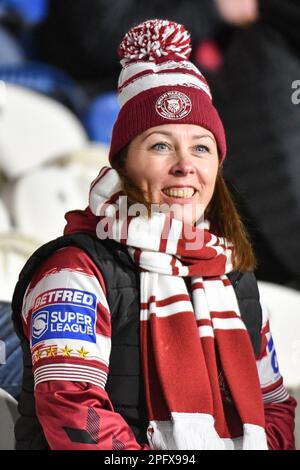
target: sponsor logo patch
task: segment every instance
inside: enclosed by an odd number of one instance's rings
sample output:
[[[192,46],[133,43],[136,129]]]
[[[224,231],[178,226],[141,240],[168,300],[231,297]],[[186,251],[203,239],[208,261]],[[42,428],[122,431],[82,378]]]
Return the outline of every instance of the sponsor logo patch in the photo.
[[[34,317],[32,324],[32,334],[35,338],[39,338],[47,331],[48,327],[48,312],[46,311],[39,311]]]
[[[31,330],[32,346],[45,340],[62,338],[67,339],[76,339],[96,343],[96,334],[95,330],[96,316],[96,295],[89,292],[72,289],[54,289],[43,294],[36,298],[32,315]]]
[[[181,119],[187,116],[191,112],[192,108],[192,104],[191,100],[188,96],[181,92],[177,91],[167,91],[159,97],[156,103],[155,107],[158,114],[164,118],[169,119]]]

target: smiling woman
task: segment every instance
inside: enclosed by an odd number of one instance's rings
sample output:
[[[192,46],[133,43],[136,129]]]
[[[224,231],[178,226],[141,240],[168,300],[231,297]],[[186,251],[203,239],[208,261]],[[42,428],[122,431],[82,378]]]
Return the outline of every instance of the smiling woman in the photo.
[[[64,236],[41,247],[24,267],[14,294],[13,313],[16,328],[22,340],[25,361],[24,390],[19,406],[21,417],[16,428],[17,448],[141,450],[294,449],[293,428],[295,401],[285,389],[279,369],[271,367],[274,350],[266,312],[262,312],[255,277],[251,271],[255,264],[250,242],[222,176],[222,166],[226,153],[225,133],[217,111],[213,105],[208,84],[199,70],[188,60],[191,49],[189,35],[183,26],[167,20],[149,20],[128,31],[119,47],[122,66],[118,89],[121,108],[113,130],[110,152],[111,167],[103,167],[90,188],[89,208],[68,213]],[[130,212],[137,201],[149,209],[148,214]],[[124,215],[122,202],[125,195],[131,205]]]
[[[197,126],[186,124],[169,124],[152,128],[150,132],[146,131],[133,139],[129,146],[124,171],[135,187],[139,189],[150,204],[169,206],[175,218],[186,223],[195,223],[201,216],[213,193],[218,165],[218,157],[215,143],[206,137],[202,138],[196,138],[194,132],[200,130]]]
[[[205,134],[206,130],[198,126],[190,124],[165,124],[144,132],[132,140],[129,146],[125,167],[126,173],[134,183],[145,194],[145,198],[150,202],[158,204],[166,203],[170,205],[175,203],[179,206],[191,205],[192,209],[189,214],[179,211],[174,214],[182,222],[194,223],[200,218],[201,214],[207,206],[213,194],[219,162],[217,148],[213,134]],[[191,215],[193,220],[188,220]]]
[[[181,220],[185,223],[194,224],[202,217],[206,217],[210,222],[212,231],[216,235],[224,237],[235,246],[235,256],[233,260],[233,268],[242,272],[254,270],[256,263],[255,258],[247,232],[239,215],[223,177],[216,140],[212,132],[202,127],[191,124],[166,124],[148,129],[133,139],[129,145],[122,150],[112,162],[113,167],[117,170],[122,182],[122,189],[128,198],[130,204],[139,203],[147,207],[149,216],[153,213],[151,205],[162,205],[165,210],[167,205],[175,218]]]

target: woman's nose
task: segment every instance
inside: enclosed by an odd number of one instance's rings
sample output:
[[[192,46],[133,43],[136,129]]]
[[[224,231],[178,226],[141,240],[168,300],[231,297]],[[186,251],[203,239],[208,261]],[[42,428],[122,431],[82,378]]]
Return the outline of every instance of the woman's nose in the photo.
[[[191,173],[194,173],[195,171],[194,165],[192,160],[190,156],[186,155],[185,153],[181,151],[182,152],[176,152],[176,160],[173,165],[172,168],[172,174],[179,176],[184,176]]]

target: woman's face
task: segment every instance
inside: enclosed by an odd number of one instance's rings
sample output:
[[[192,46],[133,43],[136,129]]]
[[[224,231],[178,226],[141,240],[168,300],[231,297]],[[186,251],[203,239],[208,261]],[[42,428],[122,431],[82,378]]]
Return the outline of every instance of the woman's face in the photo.
[[[125,168],[128,175],[131,179],[143,192],[147,201],[157,204],[170,206],[175,218],[191,224],[198,220],[208,205],[213,195],[219,163],[217,147],[214,135],[206,129],[197,125],[185,124],[167,124],[151,128],[134,138],[129,145]]]

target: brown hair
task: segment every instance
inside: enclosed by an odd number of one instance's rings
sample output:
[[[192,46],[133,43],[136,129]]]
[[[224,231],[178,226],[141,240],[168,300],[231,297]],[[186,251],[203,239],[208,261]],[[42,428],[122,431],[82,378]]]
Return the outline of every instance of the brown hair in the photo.
[[[252,271],[256,268],[256,260],[249,235],[238,211],[235,203],[222,174],[222,168],[219,167],[213,196],[208,206],[205,211],[205,216],[210,222],[210,230],[216,235],[220,237],[224,237],[234,245],[233,268],[241,272]]]
[[[225,181],[222,172],[222,167],[219,166],[214,193],[212,198],[208,206],[205,211],[205,216],[210,222],[210,228],[211,232],[220,237],[224,237],[234,245],[233,269],[241,272],[252,271],[256,268],[256,261],[248,233],[237,210],[236,205]],[[125,147],[114,159],[112,165],[115,170],[119,173],[122,184],[122,191],[127,195],[129,204],[140,203],[144,205],[148,210],[148,214],[150,217],[151,209],[151,203],[147,201],[142,191],[134,183],[126,173],[125,165],[128,147]]]

